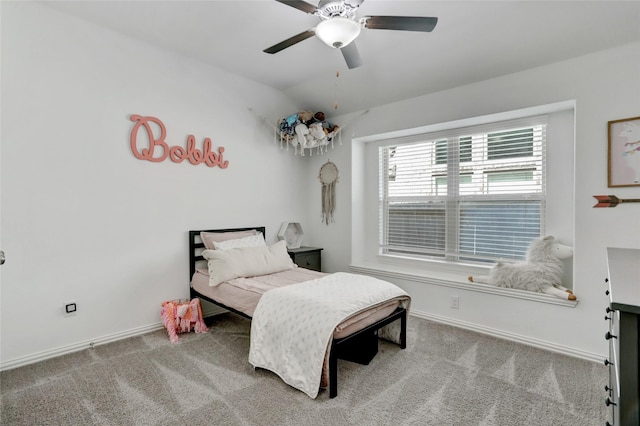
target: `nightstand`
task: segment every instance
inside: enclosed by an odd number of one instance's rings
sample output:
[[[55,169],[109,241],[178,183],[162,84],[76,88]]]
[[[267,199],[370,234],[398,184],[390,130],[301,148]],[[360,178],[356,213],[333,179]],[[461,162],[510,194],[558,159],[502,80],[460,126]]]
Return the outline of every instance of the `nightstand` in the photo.
[[[322,248],[310,247],[302,247],[298,248],[287,249],[289,254],[294,263],[301,267],[312,270],[321,271],[321,254]]]

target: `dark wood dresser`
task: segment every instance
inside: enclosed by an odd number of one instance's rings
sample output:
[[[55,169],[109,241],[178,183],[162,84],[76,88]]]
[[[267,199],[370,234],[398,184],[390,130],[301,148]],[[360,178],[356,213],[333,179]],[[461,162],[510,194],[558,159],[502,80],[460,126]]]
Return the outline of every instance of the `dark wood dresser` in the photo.
[[[604,336],[609,342],[609,359],[605,360],[605,364],[609,366],[609,383],[605,390],[607,394],[605,401],[606,405],[612,408],[612,416],[613,422],[606,425],[625,426],[640,426],[640,372],[639,368],[640,350],[640,249],[607,248],[608,286],[609,305],[606,310],[606,318],[609,322],[609,330]]]

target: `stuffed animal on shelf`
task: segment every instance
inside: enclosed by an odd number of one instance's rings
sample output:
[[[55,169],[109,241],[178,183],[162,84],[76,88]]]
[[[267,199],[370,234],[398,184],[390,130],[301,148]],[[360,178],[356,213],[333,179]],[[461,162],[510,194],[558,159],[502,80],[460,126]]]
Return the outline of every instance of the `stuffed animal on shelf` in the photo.
[[[489,275],[469,276],[468,280],[472,282],[483,283],[505,288],[512,288],[537,292],[553,295],[562,299],[573,300],[577,299],[571,290],[562,286],[561,278],[563,271],[563,264],[562,259],[567,259],[573,255],[573,248],[558,243],[553,236],[547,236],[543,238],[534,240],[530,245],[526,260],[512,264],[499,262],[492,268]]]
[[[296,154],[299,150],[301,156],[305,156],[305,149],[318,148],[320,152],[323,152],[323,148],[332,142],[332,138],[339,132],[339,126],[327,121],[323,112],[318,112],[314,114],[312,111],[300,111],[291,115],[284,119],[280,120],[278,127],[281,140],[291,144],[296,150]]]

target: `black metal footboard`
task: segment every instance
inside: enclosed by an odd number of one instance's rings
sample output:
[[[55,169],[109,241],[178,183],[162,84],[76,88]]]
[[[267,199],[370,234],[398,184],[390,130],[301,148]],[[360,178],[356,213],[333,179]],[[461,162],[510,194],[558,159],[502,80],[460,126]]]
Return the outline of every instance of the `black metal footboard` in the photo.
[[[381,328],[399,319],[401,320],[400,348],[405,349],[406,345],[407,310],[404,308],[397,308],[390,316],[386,317],[371,325],[343,338],[333,340],[329,357],[329,395],[331,399],[337,396],[337,363],[338,359],[345,359],[364,364],[368,364],[377,351],[377,331]],[[354,341],[356,346],[365,346],[364,354],[353,354]],[[367,348],[372,338],[375,339],[375,350],[368,350]]]

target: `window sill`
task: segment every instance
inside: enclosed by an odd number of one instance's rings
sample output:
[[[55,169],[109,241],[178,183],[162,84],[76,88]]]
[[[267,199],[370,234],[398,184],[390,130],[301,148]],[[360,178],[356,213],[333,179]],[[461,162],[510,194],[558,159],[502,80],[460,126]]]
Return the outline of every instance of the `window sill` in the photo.
[[[351,264],[349,268],[351,272],[358,273],[365,275],[374,275],[380,277],[394,278],[434,285],[455,288],[470,291],[491,294],[536,302],[551,304],[573,308],[577,307],[578,301],[564,300],[554,296],[541,293],[531,292],[522,290],[496,287],[487,284],[475,283],[470,283],[467,278],[469,276],[463,272],[457,274],[452,272],[444,273],[436,271],[403,267],[386,264],[382,265],[370,263],[361,263],[357,264]]]

